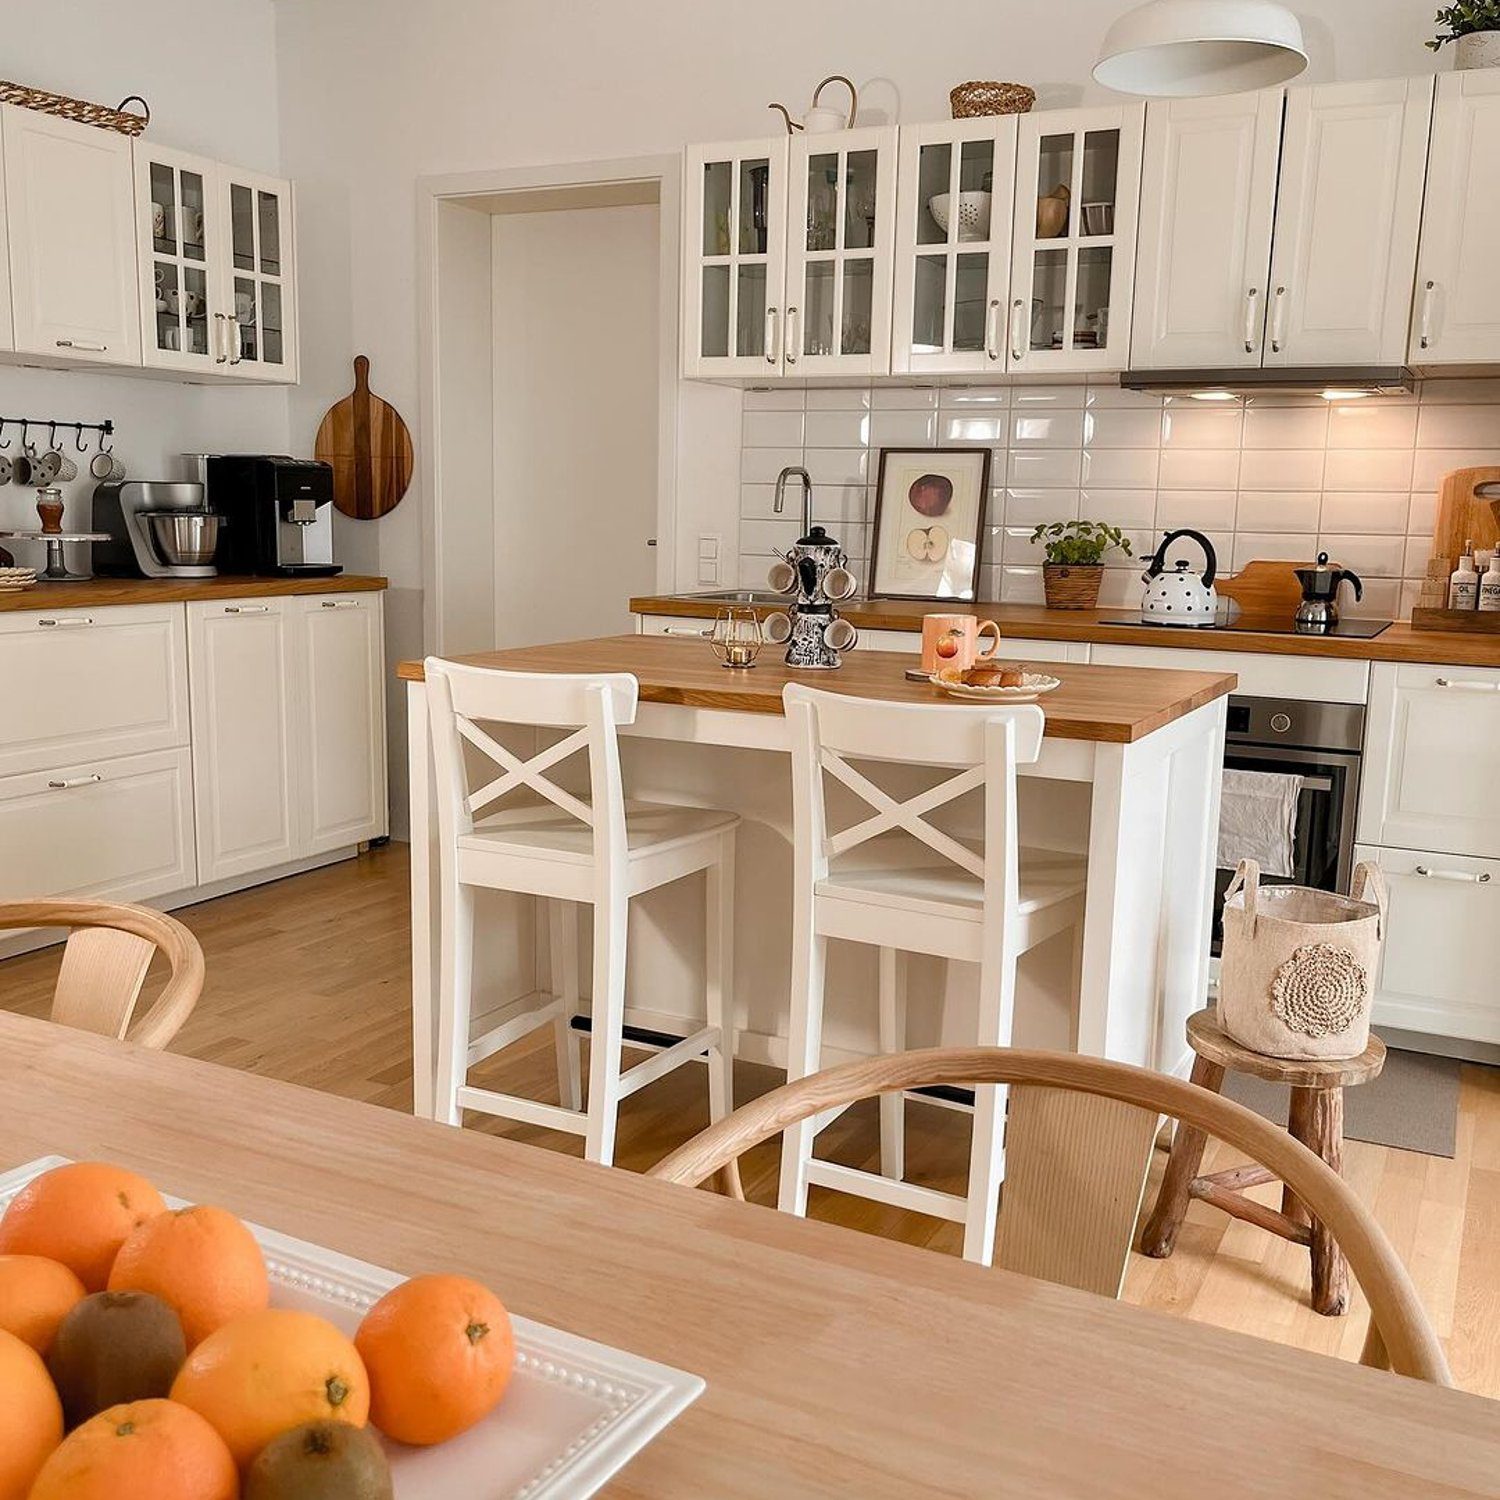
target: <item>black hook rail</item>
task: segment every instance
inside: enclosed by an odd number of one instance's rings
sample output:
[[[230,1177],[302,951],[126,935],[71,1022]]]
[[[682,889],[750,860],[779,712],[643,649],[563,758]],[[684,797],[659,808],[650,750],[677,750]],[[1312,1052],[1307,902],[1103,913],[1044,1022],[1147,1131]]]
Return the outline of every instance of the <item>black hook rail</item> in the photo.
[[[0,415],[0,449],[10,448],[12,441],[4,436],[6,427],[20,427],[24,446],[32,429],[47,428],[49,436],[49,445],[56,447],[58,429],[71,430],[75,433],[75,446],[79,452],[87,451],[83,440],[83,432],[89,431],[98,433],[100,450],[110,451],[104,447],[104,440],[114,434],[115,427],[111,419],[95,422],[79,421],[45,418],[27,418]]]

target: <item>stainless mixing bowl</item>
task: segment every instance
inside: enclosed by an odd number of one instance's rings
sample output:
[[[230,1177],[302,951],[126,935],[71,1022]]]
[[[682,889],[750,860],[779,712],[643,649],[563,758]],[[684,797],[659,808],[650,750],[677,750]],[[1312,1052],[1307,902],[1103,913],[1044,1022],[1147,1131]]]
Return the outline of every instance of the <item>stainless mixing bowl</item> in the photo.
[[[200,566],[212,563],[222,517],[216,514],[199,511],[154,511],[142,512],[149,525],[156,547],[166,564],[180,566]]]

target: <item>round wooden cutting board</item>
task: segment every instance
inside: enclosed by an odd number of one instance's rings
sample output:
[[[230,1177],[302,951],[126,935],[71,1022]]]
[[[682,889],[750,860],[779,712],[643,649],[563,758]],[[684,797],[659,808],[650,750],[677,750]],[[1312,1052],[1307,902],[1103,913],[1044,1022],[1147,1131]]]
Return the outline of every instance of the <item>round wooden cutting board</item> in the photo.
[[[413,468],[413,448],[409,429],[397,411],[389,403],[371,393],[368,381],[369,359],[361,354],[354,359],[355,385],[353,392],[330,408],[320,424],[315,443],[315,457],[332,465],[334,504],[341,513],[356,519],[375,519],[388,513],[399,503],[408,488]]]

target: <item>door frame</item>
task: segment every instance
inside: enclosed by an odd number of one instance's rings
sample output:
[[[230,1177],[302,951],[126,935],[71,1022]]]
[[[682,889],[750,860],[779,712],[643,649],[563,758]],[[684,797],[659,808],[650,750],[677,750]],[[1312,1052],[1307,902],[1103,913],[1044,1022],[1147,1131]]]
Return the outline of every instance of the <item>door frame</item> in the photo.
[[[442,265],[439,241],[439,212],[444,205],[452,204],[491,213],[499,211],[494,200],[513,194],[540,194],[557,201],[543,205],[558,208],[590,206],[591,190],[656,185],[659,223],[656,589],[670,593],[675,581],[677,527],[678,373],[682,165],[680,155],[658,155],[422,176],[417,181],[417,267],[420,423],[427,440],[420,445],[421,499],[425,521],[423,629],[424,651],[439,653],[444,649],[445,594],[443,530],[442,405],[439,324]]]

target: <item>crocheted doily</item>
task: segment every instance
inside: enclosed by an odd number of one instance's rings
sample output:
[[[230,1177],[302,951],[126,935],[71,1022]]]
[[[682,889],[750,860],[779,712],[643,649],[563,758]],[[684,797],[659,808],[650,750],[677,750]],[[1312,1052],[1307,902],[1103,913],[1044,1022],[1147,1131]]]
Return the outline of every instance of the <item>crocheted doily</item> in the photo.
[[[1369,983],[1363,966],[1350,950],[1322,942],[1300,946],[1278,970],[1272,985],[1272,1006],[1274,1014],[1291,1030],[1313,1038],[1335,1035],[1346,1031],[1365,1009]]]

